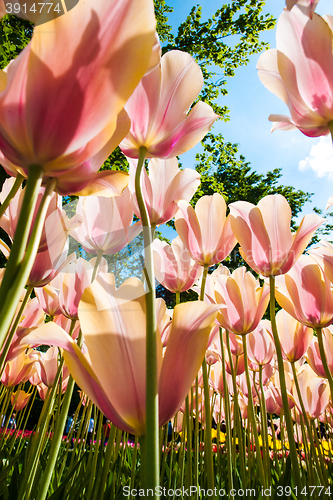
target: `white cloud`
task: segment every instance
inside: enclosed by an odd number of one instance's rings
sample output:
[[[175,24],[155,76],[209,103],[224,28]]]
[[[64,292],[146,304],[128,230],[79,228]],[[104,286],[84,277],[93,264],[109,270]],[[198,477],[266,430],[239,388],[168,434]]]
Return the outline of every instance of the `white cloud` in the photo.
[[[323,177],[327,176],[333,179],[333,148],[331,135],[321,137],[318,143],[312,146],[309,156],[299,162],[298,168],[302,171],[309,169],[311,169],[315,172],[318,177]]]

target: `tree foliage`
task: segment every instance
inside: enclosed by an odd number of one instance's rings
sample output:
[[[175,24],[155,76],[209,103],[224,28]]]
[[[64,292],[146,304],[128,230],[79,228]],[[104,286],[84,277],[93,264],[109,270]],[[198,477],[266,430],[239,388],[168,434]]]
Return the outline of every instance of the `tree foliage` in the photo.
[[[263,15],[262,11],[265,1],[261,0],[235,0],[224,4],[217,10],[213,16],[206,21],[202,19],[203,14],[201,5],[194,6],[186,19],[179,27],[173,42],[165,46],[163,50],[178,49],[189,53],[196,59],[202,70],[204,77],[204,87],[199,98],[212,106],[217,113],[228,120],[228,111],[226,106],[219,106],[216,101],[219,96],[227,94],[226,86],[228,77],[234,77],[236,68],[247,64],[251,55],[256,54],[267,48],[267,44],[259,39],[262,32],[275,27],[275,19],[269,15]]]

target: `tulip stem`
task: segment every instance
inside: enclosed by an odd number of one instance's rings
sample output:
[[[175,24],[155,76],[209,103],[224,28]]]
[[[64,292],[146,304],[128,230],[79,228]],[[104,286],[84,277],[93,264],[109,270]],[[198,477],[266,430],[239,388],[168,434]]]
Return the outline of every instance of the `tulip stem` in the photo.
[[[289,449],[291,457],[291,461],[295,483],[298,489],[301,489],[301,482],[300,469],[298,461],[296,448],[293,431],[293,425],[289,409],[287,392],[285,375],[282,352],[277,330],[275,311],[275,277],[270,275],[270,316],[274,341],[277,355],[279,376],[281,389],[281,393],[288,437],[289,445]]]
[[[232,449],[231,422],[230,405],[228,386],[225,367],[226,366],[225,353],[225,349],[223,341],[222,329],[223,328],[219,327],[219,334],[221,347],[222,365],[223,387],[223,401],[225,417],[226,425],[226,438],[228,473],[228,486],[229,492],[233,487],[233,472]],[[218,452],[220,444],[218,439]]]
[[[135,190],[143,228],[146,282],[148,287],[146,295],[146,419],[145,450],[141,450],[145,455],[145,481],[147,489],[152,489],[155,493],[159,484],[159,454],[158,397],[157,374],[157,354],[156,331],[155,288],[152,245],[153,240],[151,227],[148,213],[141,190],[141,174],[144,164],[146,153],[146,147],[140,147],[139,152],[139,158],[135,178]]]
[[[210,401],[209,386],[208,373],[206,361],[205,356],[202,364],[202,368],[204,391],[204,402],[206,423],[205,436],[205,458],[207,471],[208,481],[208,488],[214,491],[215,481],[214,473],[213,456],[212,448],[211,417]],[[208,273],[208,264],[205,264],[203,273],[202,277],[200,297],[200,301],[204,301],[205,287],[206,282]]]
[[[12,327],[8,335],[3,349],[0,356],[0,377],[4,369],[3,368],[4,364],[9,350],[15,333],[25,308],[32,292],[34,286],[30,285],[27,288],[27,289],[19,311],[16,317]]]
[[[1,205],[0,210],[0,218],[1,218],[8,207],[11,201],[14,197],[18,191],[23,182],[24,178],[21,174],[18,174],[14,183],[8,195],[4,201]]]
[[[103,256],[103,250],[99,250],[97,254],[97,255],[95,263],[91,280],[91,282],[92,284],[95,279],[96,278],[99,267],[100,264]]]
[[[20,263],[19,267],[14,266],[16,270],[14,276],[12,268],[9,274],[12,277],[9,283],[5,278],[7,274],[8,266],[13,267],[10,263],[10,256],[7,265],[6,272],[1,285],[0,296],[2,296],[1,322],[0,325],[0,347],[2,346],[14,316],[22,292],[30,274],[37,252],[47,211],[53,191],[56,185],[56,179],[50,178],[47,183],[36,217],[28,244],[23,259]],[[35,175],[34,189],[32,194],[35,198],[36,203],[40,183],[42,179]],[[25,196],[23,202],[21,213],[25,211]],[[33,216],[34,208],[27,204],[32,213],[31,217]],[[26,188],[28,188],[28,182]]]
[[[257,426],[257,422],[255,416],[254,410],[254,406],[252,392],[252,387],[249,372],[247,348],[246,336],[242,335],[243,346],[244,354],[244,362],[246,379],[248,391],[248,403],[249,421],[251,425],[255,443],[257,464],[262,488],[268,485],[268,476],[266,479],[265,477],[262,458],[261,457],[259,440]]]
[[[238,438],[239,448],[240,475],[243,485],[247,484],[246,483],[246,477],[245,456],[245,451],[243,437],[243,429],[240,414],[240,410],[238,402],[238,395],[237,388],[236,373],[237,373],[233,364],[232,354],[230,344],[230,338],[229,333],[226,329],[226,339],[227,349],[229,360],[230,369],[232,378],[233,388],[233,399],[234,407],[233,411],[234,419],[234,430],[236,430],[233,435],[233,446],[232,450],[233,457],[234,467],[236,467],[236,434]]]
[[[327,481],[323,476],[317,455],[316,449],[309,423],[309,422],[304,405],[297,377],[297,374],[295,366],[295,362],[291,362],[292,370],[297,394],[303,415],[303,418],[307,432],[310,442],[310,446],[311,454],[316,465],[318,474],[320,478],[320,482],[327,487]],[[304,442],[304,448],[307,449],[307,442]]]
[[[270,457],[269,453],[268,430],[267,413],[263,382],[263,366],[259,364],[259,382],[261,397],[258,393],[259,401],[261,408],[261,431],[263,438],[264,445],[263,446],[264,460],[266,471],[268,483],[269,488],[271,485],[271,478]]]
[[[331,395],[331,398],[333,398],[333,379],[328,365],[323,342],[323,336],[322,329],[320,328],[316,328],[315,330],[317,335],[320,354],[321,359],[324,369],[327,378],[329,383]]]

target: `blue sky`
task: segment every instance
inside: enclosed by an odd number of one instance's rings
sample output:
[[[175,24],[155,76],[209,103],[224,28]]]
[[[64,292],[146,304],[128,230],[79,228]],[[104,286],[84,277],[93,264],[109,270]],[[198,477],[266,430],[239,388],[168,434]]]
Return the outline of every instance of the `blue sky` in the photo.
[[[257,75],[256,64],[259,56],[253,56],[248,66],[237,69],[235,77],[229,79],[227,86],[229,94],[221,99],[220,103],[229,107],[231,120],[226,123],[221,121],[214,126],[214,131],[221,132],[227,141],[239,144],[239,150],[251,164],[252,168],[259,172],[263,172],[282,167],[283,171],[282,183],[304,191],[313,192],[312,203],[307,203],[304,208],[303,214],[311,212],[313,205],[324,210],[328,199],[333,193],[333,149],[330,138],[308,138],[298,131],[282,131],[270,132],[271,124],[268,120],[268,116],[272,113],[290,114],[286,105],[262,85]],[[177,1],[169,0],[167,3],[174,8],[174,13],[170,15],[170,23],[174,26],[178,26],[188,13],[195,2],[188,0]],[[285,0],[267,0],[265,10],[278,18],[285,5]],[[203,12],[203,16],[207,18],[220,7],[223,2],[214,0],[205,0],[200,2]],[[320,14],[333,14],[332,0],[320,0],[316,10]],[[182,155],[181,161],[184,167],[190,167],[194,165],[195,150]],[[275,29],[263,34],[262,39],[270,43],[271,48],[275,48]]]

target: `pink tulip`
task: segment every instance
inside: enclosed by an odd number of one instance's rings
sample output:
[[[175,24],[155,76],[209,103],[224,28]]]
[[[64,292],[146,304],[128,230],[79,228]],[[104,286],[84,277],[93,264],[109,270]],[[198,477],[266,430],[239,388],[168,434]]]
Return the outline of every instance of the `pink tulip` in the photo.
[[[317,3],[318,4],[319,0],[286,0],[286,6],[288,10],[290,10],[296,5],[307,15],[312,19]]]
[[[274,395],[272,389],[268,386],[264,386],[264,395],[266,407],[267,412],[270,414],[279,414],[281,409],[279,405],[277,403]]]
[[[10,361],[5,364],[5,367],[1,377],[1,382],[8,387],[16,386],[17,384],[26,382],[35,370],[34,364],[36,360],[36,356],[34,356],[31,350],[27,354],[23,351]]]
[[[25,391],[21,390],[13,393],[12,392],[11,399],[11,403],[13,406],[13,410],[15,411],[19,411],[23,409],[29,401],[32,394],[33,393],[26,393]]]
[[[226,217],[226,204],[223,198],[220,194],[216,193],[211,196],[206,195],[200,198],[197,203],[194,210],[188,202],[182,201],[178,203],[179,209],[175,218],[175,226],[178,233],[185,246],[189,251],[193,258],[203,266],[205,265],[209,267],[223,261],[230,253],[236,243],[236,239],[231,229],[230,216]]]
[[[153,4],[147,0],[86,0],[64,15],[52,20],[45,25],[35,27],[32,41],[8,67],[7,76],[7,85],[0,95],[0,148],[4,156],[23,173],[27,174],[31,165],[39,165],[43,167],[45,177],[60,177],[69,173],[76,166],[77,191],[83,189],[82,181],[90,168],[90,177],[94,178],[99,167],[127,132],[128,120],[117,140],[109,139],[113,134],[117,135],[117,117],[140,80],[147,68],[155,38],[155,22]],[[98,167],[89,165],[89,159],[101,154],[103,158]]]
[[[279,414],[283,407],[283,403],[281,394],[281,390],[278,371],[276,371],[273,376],[271,382],[270,388],[273,394],[275,400],[280,409]],[[295,407],[295,401],[292,392],[292,383],[293,383],[291,374],[286,369],[286,362],[284,363],[286,383],[287,393],[289,410]]]
[[[249,333],[247,337],[248,355],[249,359],[251,362],[261,366],[268,364],[272,359],[275,352],[275,346],[273,341],[272,336],[267,329],[265,323],[261,322],[256,329]]]
[[[78,320],[78,306],[85,288],[86,288],[90,285],[92,276],[93,268],[91,264],[83,259],[80,258],[75,261],[69,263],[60,275],[61,280],[60,285],[59,303],[62,314],[72,320]]]
[[[318,376],[323,378],[327,378],[320,354],[318,341],[316,337],[314,337],[308,348],[306,355],[307,360],[312,369]],[[323,342],[326,358],[327,364],[331,373],[333,373],[333,338],[332,327],[322,329]]]
[[[47,212],[38,250],[39,252],[43,252],[52,244],[57,240],[61,233],[65,231],[70,224],[66,215],[62,210],[62,198],[53,192]],[[0,225],[8,235],[11,240],[14,239],[16,228],[18,221],[25,192],[25,188],[20,188],[11,201],[2,218],[1,217]],[[16,179],[11,178],[5,180],[0,195],[0,202],[3,203],[10,191]],[[34,221],[45,190],[43,187],[39,189],[38,198],[33,220]]]
[[[161,339],[163,347],[166,347],[167,345],[170,333],[172,321],[171,320],[173,311],[168,309],[167,309],[165,301],[161,297],[156,300],[156,315],[157,331]]]
[[[314,214],[306,215],[301,222],[296,234],[292,234],[290,229],[291,215],[291,209],[286,199],[281,194],[269,195],[261,199],[257,206],[247,202],[241,201],[230,204],[231,226],[234,233],[241,246],[240,251],[243,258],[255,272],[264,276],[283,274],[287,273],[305,249],[313,235],[314,231],[321,225],[324,219]]]
[[[56,347],[51,347],[45,352],[39,352],[38,359],[36,360],[35,367],[38,374],[43,384],[44,384],[48,387],[52,387],[57,374],[58,366],[59,349]],[[69,375],[69,370],[65,365],[62,371],[62,377],[64,381]]]
[[[61,314],[54,316],[54,323],[55,323],[61,327],[65,332],[69,333],[71,329],[72,325],[72,320]],[[80,323],[77,319],[75,326],[71,336],[74,341],[78,338],[80,331]]]
[[[19,324],[16,330],[14,335],[8,352],[6,357],[6,361],[10,361],[17,357],[19,354],[24,352],[25,348],[20,346],[19,342],[21,337],[26,334],[29,329],[37,327],[44,323],[44,313],[36,297],[29,300],[25,308]],[[19,307],[22,306],[20,302]]]
[[[52,317],[61,314],[61,311],[59,301],[59,295],[60,291],[58,287],[60,284],[60,279],[59,275],[53,279],[51,285],[51,282],[43,287],[39,288],[36,288],[35,293],[38,300],[44,312],[48,315]]]
[[[241,354],[236,356],[232,353],[232,361],[236,376],[243,374],[245,369],[244,354]],[[226,372],[230,375],[232,374],[232,371],[230,362],[229,357],[226,357],[226,361],[225,368]]]
[[[200,175],[195,170],[187,168],[183,170],[179,170],[177,158],[172,158],[165,160],[154,158],[149,161],[149,177],[146,170],[142,168],[141,179],[141,183],[143,195],[148,212],[150,223],[157,225],[164,224],[174,217],[178,209],[177,202],[180,200],[190,201],[195,192],[200,184]],[[130,167],[129,172],[130,178],[128,187],[131,193],[133,207],[136,215],[140,219],[140,213],[135,192],[135,178],[137,161],[129,159]]]
[[[45,285],[54,278],[72,257],[67,257],[68,247],[67,240],[70,229],[75,227],[81,223],[80,217],[76,215],[70,221],[62,208],[62,198],[54,192],[48,208],[37,255],[29,277],[28,284],[36,287]],[[20,189],[11,202],[0,221],[0,225],[7,233],[12,241],[14,238],[25,189]],[[10,190],[14,182],[13,178],[5,180],[0,197],[0,201],[3,202]],[[40,188],[39,194],[34,217],[35,217],[44,192],[44,188]],[[10,253],[9,247],[7,250],[2,244],[3,254],[8,258]]]
[[[223,368],[220,358],[219,361],[212,365],[210,369],[210,382],[214,390],[219,393],[224,397],[223,374],[222,372]],[[227,385],[227,390],[230,395],[233,395],[233,385],[231,376],[227,371],[226,375]],[[226,355],[227,357],[227,352]]]
[[[285,275],[276,277],[276,298],[281,307],[297,320],[307,326],[314,328],[320,328],[325,327],[331,324],[333,320],[333,293],[331,290],[331,285],[320,267],[311,256],[306,255],[302,255],[290,271]]]
[[[287,104],[291,117],[283,115],[270,115],[269,120],[274,122],[272,129],[288,130],[297,128],[304,134],[311,137],[316,137],[330,133],[329,124],[333,119],[333,53],[332,46],[333,38],[331,21],[314,14],[312,20],[300,8],[294,8],[290,11],[284,10],[279,19],[277,27],[277,50],[272,49],[263,53],[258,62],[259,78],[266,88],[275,94]],[[302,4],[310,15],[314,8],[314,2],[309,6],[309,1],[303,0]]]
[[[276,318],[277,327],[278,331],[278,335],[283,353],[286,359],[290,362],[295,362],[302,358],[306,352],[309,346],[313,336],[313,330],[298,321],[288,313],[282,309],[277,313]]]
[[[145,400],[146,330],[145,291],[141,282],[135,278],[128,279],[116,290],[113,275],[103,275],[103,281],[98,277],[85,292],[81,300],[79,312],[81,325],[87,348],[87,356],[83,355],[74,342],[62,329],[53,323],[48,323],[28,335],[22,342],[46,342],[63,347],[66,363],[78,384],[88,396],[115,425],[124,430],[140,436],[145,433]],[[190,302],[176,306],[167,348],[163,357],[161,340],[157,336],[158,380],[160,426],[169,421],[176,413],[188,392],[202,362],[207,345],[209,333],[214,321],[216,308],[202,303]]]
[[[177,237],[169,245],[161,240],[155,239],[153,243],[153,247],[155,274],[157,281],[173,293],[178,292],[183,292],[189,290],[202,272],[202,268],[199,263],[194,261],[179,237]]]
[[[45,401],[46,397],[48,393],[49,389],[46,385],[41,382],[41,383],[37,385],[37,388],[39,396],[42,400],[43,401]]]
[[[218,323],[227,330],[239,335],[244,335],[252,331],[257,327],[265,312],[269,301],[269,287],[265,284],[261,288],[259,281],[255,279],[251,273],[246,271],[246,267],[240,267],[233,272],[231,276],[223,275],[216,278],[215,293],[216,302],[220,307],[217,319]]]
[[[316,419],[324,413],[327,406],[328,406],[330,397],[329,383],[321,378],[317,377],[309,365],[303,365],[299,371],[298,370],[297,378],[299,385],[303,403],[305,408],[306,414],[309,419]],[[293,395],[299,410],[302,411],[301,406],[295,386],[293,384]]]
[[[217,277],[221,274],[225,274],[230,276],[230,270],[226,266],[220,265],[211,273],[207,275],[206,279],[205,288],[205,295],[204,300],[209,304],[216,304],[215,297],[215,282]],[[202,275],[193,286],[192,289],[194,291],[200,296],[202,283]]]
[[[131,207],[130,196],[130,191],[126,188],[122,195],[110,198],[93,196],[84,197],[80,197],[77,206],[76,213],[83,221],[81,225],[71,230],[70,233],[82,246],[86,252],[94,254],[101,252],[104,254],[114,254],[118,252],[142,231],[142,226],[138,223],[132,226],[133,216],[133,211]]]
[[[243,354],[243,344],[242,337],[233,333],[234,332],[230,331],[228,332],[229,336],[229,340],[231,353],[235,356],[239,356],[239,355]],[[223,341],[225,346],[227,346],[226,332],[224,330],[223,335]]]
[[[161,59],[160,65],[145,75],[126,104],[125,108],[131,120],[131,128],[129,133],[121,143],[120,146],[125,155],[132,158],[138,158],[140,146],[147,149],[146,158],[170,158],[175,157],[194,147],[205,135],[218,117],[209,105],[199,101],[187,115],[188,110],[200,92],[203,84],[203,77],[200,67],[190,55],[184,52],[173,50],[165,54]]]
[[[333,245],[327,241],[321,239],[320,243],[324,246],[308,249],[308,253],[316,260],[323,270],[326,277],[333,283]]]

